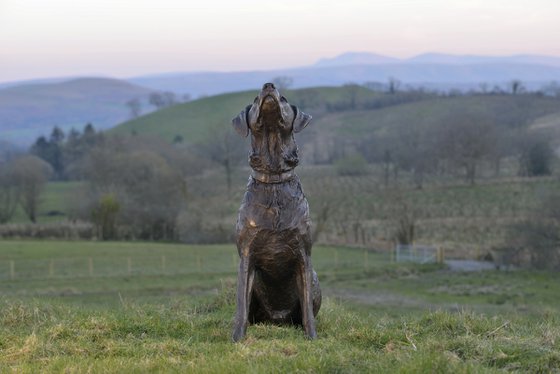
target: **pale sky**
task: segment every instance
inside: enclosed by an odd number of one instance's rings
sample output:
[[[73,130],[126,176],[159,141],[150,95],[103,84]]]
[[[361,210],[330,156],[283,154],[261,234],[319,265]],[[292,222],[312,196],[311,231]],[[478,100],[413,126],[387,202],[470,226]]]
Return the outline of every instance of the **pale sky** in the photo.
[[[497,55],[524,54],[542,54],[560,56],[560,1],[554,0],[317,0],[206,0],[202,1],[168,0],[0,0],[0,82],[35,78],[86,75],[126,77],[150,73],[194,71],[260,70],[308,65],[323,57],[332,57],[348,51],[366,51],[397,57],[407,57],[426,52]]]

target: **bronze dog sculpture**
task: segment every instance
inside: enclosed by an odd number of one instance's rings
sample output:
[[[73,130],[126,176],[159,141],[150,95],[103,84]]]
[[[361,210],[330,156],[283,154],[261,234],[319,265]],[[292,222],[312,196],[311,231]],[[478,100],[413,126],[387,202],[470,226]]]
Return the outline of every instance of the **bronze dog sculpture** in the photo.
[[[315,317],[321,305],[321,293],[317,276],[312,267],[310,256],[312,244],[310,232],[309,208],[298,177],[293,170],[298,164],[298,150],[293,135],[307,126],[312,118],[289,103],[271,83],[266,83],[252,105],[248,106],[231,122],[236,131],[243,136],[251,135],[252,150],[248,161],[253,170],[239,211],[236,232],[236,240],[240,261],[237,288],[237,307],[232,338],[236,342],[244,337],[249,323],[269,322],[279,324],[295,324],[302,325],[308,338],[316,339]]]

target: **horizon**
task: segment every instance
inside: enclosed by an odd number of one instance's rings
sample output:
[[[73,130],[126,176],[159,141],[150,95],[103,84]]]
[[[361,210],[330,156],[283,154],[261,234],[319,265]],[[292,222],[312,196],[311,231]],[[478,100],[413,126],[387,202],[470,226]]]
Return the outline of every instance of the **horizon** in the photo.
[[[115,3],[108,0],[89,1],[54,0],[48,3],[37,0],[4,0],[0,7],[0,82],[90,76],[121,78],[178,72],[215,72],[277,70],[311,65],[323,58],[331,58],[347,52],[368,52],[402,59],[426,53],[461,55],[506,56],[523,54],[560,57],[560,29],[560,3],[550,0],[521,0],[514,3],[503,0],[494,1],[490,4],[483,1],[453,1],[433,0],[372,3],[364,0],[350,0],[344,3],[315,0],[264,5],[257,0],[242,0],[234,2],[211,0],[201,4],[176,0],[164,0],[156,4],[147,0],[125,0]]]
[[[153,71],[135,75],[123,75],[125,76],[110,75],[103,73],[88,73],[81,75],[39,76],[35,77],[20,79],[0,81],[0,85],[9,85],[13,83],[29,83],[45,81],[66,81],[76,79],[94,79],[98,78],[103,79],[115,79],[126,80],[140,77],[161,76],[178,74],[231,73],[245,73],[275,70],[287,70],[312,67],[321,61],[333,59],[350,54],[367,54],[396,59],[397,62],[378,63],[374,65],[389,65],[404,62],[417,57],[429,55],[441,55],[459,57],[505,58],[533,56],[534,57],[547,57],[560,59],[560,56],[539,54],[521,53],[502,55],[478,54],[455,54],[432,51],[423,52],[402,58],[368,51],[346,51],[334,56],[320,57],[315,61],[307,65],[301,65],[281,67],[275,69],[257,68],[253,69],[221,70],[186,70],[164,71]]]

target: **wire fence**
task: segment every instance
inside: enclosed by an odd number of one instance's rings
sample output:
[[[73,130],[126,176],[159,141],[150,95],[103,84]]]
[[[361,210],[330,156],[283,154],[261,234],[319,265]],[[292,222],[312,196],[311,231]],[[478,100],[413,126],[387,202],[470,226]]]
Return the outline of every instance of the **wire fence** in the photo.
[[[143,276],[166,276],[196,274],[236,273],[239,265],[239,259],[237,251],[209,251],[160,254],[144,254],[134,255],[128,254],[108,253],[104,255],[68,257],[61,256],[49,258],[0,258],[0,281],[85,278]],[[382,254],[376,253],[366,249],[329,247],[315,250],[312,257],[313,266],[317,271],[354,270],[365,270],[385,264],[391,260],[388,253]]]
[[[414,244],[407,245],[403,244],[397,244],[395,248],[395,258],[396,262],[412,262],[424,264],[431,263],[443,263],[444,259],[444,252],[442,247],[437,247],[428,245]]]
[[[238,266],[238,259],[236,253],[231,256],[231,261],[210,261],[208,257],[201,255],[193,257],[168,256],[114,257],[116,256],[98,257],[55,258],[49,259],[31,259],[9,260],[0,261],[0,280],[73,278],[90,277],[102,277],[170,275],[205,273],[223,273],[236,271]]]

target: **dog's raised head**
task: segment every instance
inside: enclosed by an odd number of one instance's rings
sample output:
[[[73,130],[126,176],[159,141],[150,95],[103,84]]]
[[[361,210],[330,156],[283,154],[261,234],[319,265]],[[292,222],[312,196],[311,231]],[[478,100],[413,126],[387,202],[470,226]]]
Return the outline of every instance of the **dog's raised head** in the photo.
[[[308,125],[312,117],[304,113],[295,106],[288,103],[287,99],[281,95],[272,83],[265,83],[261,91],[252,104],[247,106],[241,113],[232,120],[232,125],[239,134],[245,137],[251,133],[251,139],[252,151],[250,157],[250,164],[253,169],[259,172],[273,174],[279,174],[293,169],[298,163],[297,146],[293,138],[293,133],[298,133]]]

